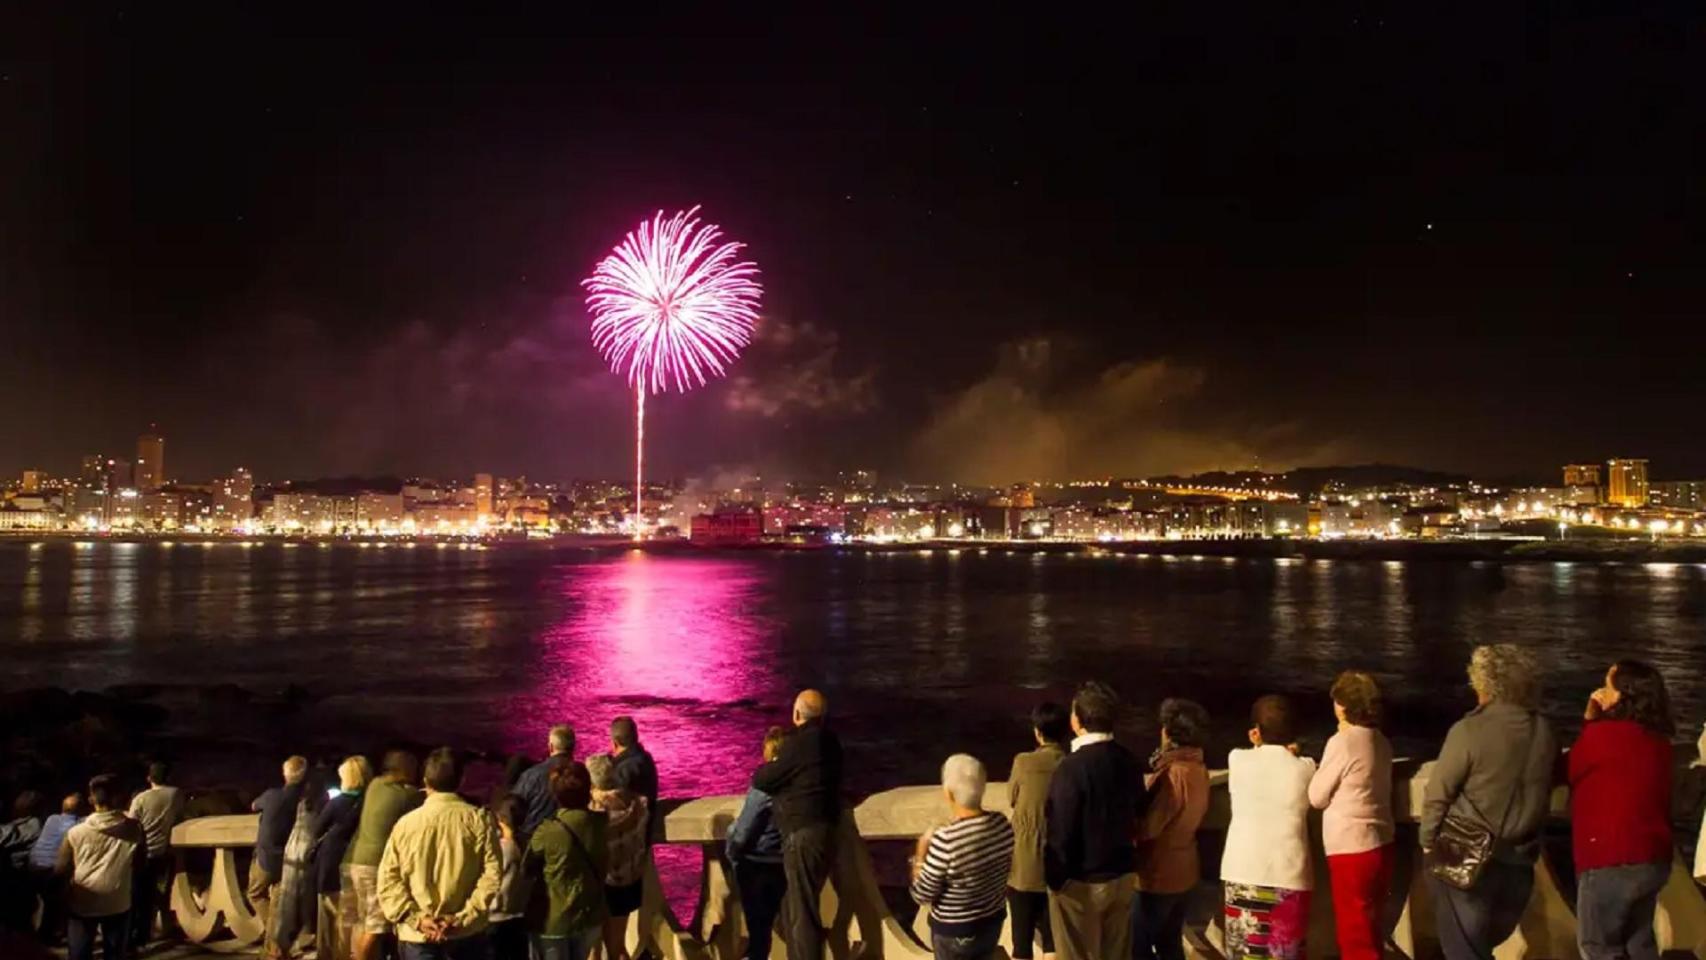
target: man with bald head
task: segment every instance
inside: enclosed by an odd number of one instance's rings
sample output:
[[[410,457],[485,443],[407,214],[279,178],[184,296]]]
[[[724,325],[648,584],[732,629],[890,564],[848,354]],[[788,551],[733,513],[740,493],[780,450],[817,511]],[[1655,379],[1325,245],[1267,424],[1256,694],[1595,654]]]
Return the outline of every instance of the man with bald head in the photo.
[[[794,730],[783,742],[777,758],[755,772],[752,787],[772,797],[775,820],[783,836],[783,864],[788,889],[784,904],[786,941],[789,960],[823,960],[824,938],[818,910],[819,896],[834,863],[836,827],[841,816],[842,750],[837,736],[826,727],[827,701],[822,692],[807,689],[796,698],[793,709]]]

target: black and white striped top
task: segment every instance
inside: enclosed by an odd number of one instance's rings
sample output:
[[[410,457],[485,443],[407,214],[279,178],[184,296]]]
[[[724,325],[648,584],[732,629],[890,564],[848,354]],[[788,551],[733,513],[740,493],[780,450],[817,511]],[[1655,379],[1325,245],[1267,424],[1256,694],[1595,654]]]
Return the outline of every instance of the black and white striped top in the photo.
[[[919,903],[930,907],[932,929],[951,933],[1004,915],[1006,887],[1014,850],[1014,833],[1006,816],[986,812],[981,815],[958,820],[936,829],[930,840],[918,875],[912,885],[910,894]]]

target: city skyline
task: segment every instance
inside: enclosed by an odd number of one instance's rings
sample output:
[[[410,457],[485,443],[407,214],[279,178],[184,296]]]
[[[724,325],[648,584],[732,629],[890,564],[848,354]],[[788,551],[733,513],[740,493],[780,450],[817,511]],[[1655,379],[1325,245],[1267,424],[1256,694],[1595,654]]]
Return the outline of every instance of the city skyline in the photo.
[[[737,12],[385,17],[359,11],[332,29],[309,14],[38,9],[20,18],[23,55],[4,66],[0,114],[26,148],[1,155],[0,400],[0,475],[123,449],[152,421],[173,437],[182,475],[211,477],[239,462],[263,474],[472,473],[498,462],[530,475],[622,476],[633,398],[602,373],[576,285],[620,230],[656,210],[704,203],[765,267],[767,297],[754,344],[732,376],[647,417],[660,477],[734,470],[819,475],[858,466],[971,482],[1388,461],[1489,476],[1541,476],[1578,457],[1646,455],[1672,476],[1706,475],[1694,425],[1706,391],[1693,362],[1706,344],[1690,131],[1699,124],[1683,47],[1662,40],[1688,18],[1493,13],[1464,25],[1420,9],[1363,17],[1322,10],[1244,19],[1201,9],[1143,16],[1090,35],[1082,23],[1040,17],[794,13],[761,20]]]

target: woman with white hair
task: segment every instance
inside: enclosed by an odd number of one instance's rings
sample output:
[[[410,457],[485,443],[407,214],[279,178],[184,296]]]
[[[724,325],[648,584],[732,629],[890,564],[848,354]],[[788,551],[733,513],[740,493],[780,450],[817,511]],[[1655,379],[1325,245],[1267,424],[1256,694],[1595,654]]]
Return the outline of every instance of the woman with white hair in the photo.
[[[1014,851],[1014,831],[1006,817],[981,809],[988,776],[982,763],[970,755],[958,754],[949,758],[941,769],[944,794],[951,813],[950,822],[919,837],[916,854],[910,861],[912,875],[911,896],[922,906],[929,906],[934,956],[943,960],[982,960],[994,954],[1006,916],[1005,893]]]
[[[1426,785],[1421,830],[1442,953],[1449,960],[1491,960],[1494,951],[1516,928],[1530,898],[1543,825],[1547,815],[1558,746],[1551,726],[1539,712],[1538,666],[1532,654],[1524,648],[1505,644],[1476,647],[1467,672],[1479,705],[1451,728]]]

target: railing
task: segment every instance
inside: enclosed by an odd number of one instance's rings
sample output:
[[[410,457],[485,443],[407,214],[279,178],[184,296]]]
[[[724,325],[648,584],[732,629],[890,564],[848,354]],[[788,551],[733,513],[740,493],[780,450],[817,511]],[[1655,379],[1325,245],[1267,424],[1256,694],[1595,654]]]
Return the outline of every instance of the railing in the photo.
[[[912,786],[883,791],[860,803],[843,827],[836,867],[820,903],[833,960],[930,956],[923,910],[910,933],[888,910],[877,883],[867,841],[909,841],[947,819],[939,786]],[[663,843],[698,846],[701,856],[698,899],[692,920],[682,924],[666,903],[655,867],[647,868],[642,905],[628,926],[629,945],[671,960],[734,960],[742,955],[743,921],[730,873],[722,859],[722,841],[740,806],[739,795],[690,799],[666,812]],[[254,847],[256,815],[201,817],[176,826],[172,838],[182,858],[210,848],[213,855],[209,882],[201,889],[180,869],[171,892],[171,908],[189,940],[218,951],[251,950],[264,936],[259,918],[245,896],[239,861]],[[1392,943],[1408,958],[1437,956],[1432,909],[1424,881],[1414,827],[1431,763],[1409,773],[1401,763],[1395,782],[1394,810],[1400,825],[1400,856],[1387,916],[1399,916],[1390,934]],[[1547,857],[1536,864],[1536,888],[1518,931],[1496,951],[1500,960],[1577,957],[1575,917]],[[1679,860],[1660,899],[1655,924],[1660,948],[1706,956],[1706,901]],[[1331,896],[1313,896],[1310,941],[1317,957],[1335,954]],[[1215,773],[1210,813],[1204,824],[1205,847],[1217,851],[1216,834],[1224,833],[1230,811],[1224,772]],[[1186,951],[1196,958],[1219,958],[1219,924],[1187,928]],[[991,783],[985,797],[988,810],[1008,811],[1006,784]],[[1316,890],[1328,890],[1326,868],[1316,835]],[[1561,787],[1552,797],[1554,815],[1567,815],[1566,792]],[[772,957],[785,955],[780,938],[772,944]]]

